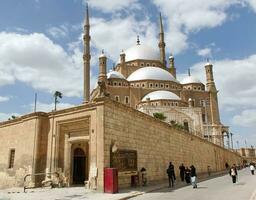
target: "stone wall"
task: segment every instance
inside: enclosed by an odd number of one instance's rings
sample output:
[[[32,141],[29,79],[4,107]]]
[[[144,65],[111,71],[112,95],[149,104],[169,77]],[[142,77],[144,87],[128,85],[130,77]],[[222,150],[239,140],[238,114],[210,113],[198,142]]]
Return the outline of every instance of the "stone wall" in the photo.
[[[202,173],[207,172],[207,168],[209,165],[212,171],[220,171],[225,169],[225,164],[226,162],[230,164],[241,162],[241,158],[239,155],[221,147],[208,142],[206,140],[174,128],[167,124],[152,117],[116,102],[106,100],[104,110],[104,160],[105,167],[110,167],[110,146],[113,142],[117,143],[118,149],[124,149],[137,150],[138,156],[138,171],[143,167],[147,168],[148,181],[151,182],[166,179],[166,170],[170,161],[172,161],[175,166],[177,176],[178,174],[178,167],[182,162],[186,166],[190,166],[192,163],[196,168],[198,173]],[[121,187],[130,185],[130,176],[126,177],[119,177],[119,184]]]
[[[15,186],[23,186],[23,179],[26,174],[34,172],[31,169],[36,169],[44,168],[45,155],[41,155],[46,152],[39,148],[40,144],[44,145],[45,141],[41,134],[41,130],[44,129],[41,122],[42,118],[33,114],[24,116],[11,121],[5,122],[0,123],[0,133],[1,141],[0,150],[1,154],[0,159],[0,188]],[[9,168],[10,154],[11,149],[15,149],[14,164],[13,168]]]

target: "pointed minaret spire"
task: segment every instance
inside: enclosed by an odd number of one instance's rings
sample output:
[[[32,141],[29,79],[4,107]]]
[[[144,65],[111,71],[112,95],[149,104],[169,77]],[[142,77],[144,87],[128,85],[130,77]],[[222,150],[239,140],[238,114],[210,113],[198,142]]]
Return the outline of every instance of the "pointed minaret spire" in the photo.
[[[138,34],[137,37],[137,45],[140,45],[140,39]]]
[[[191,76],[191,72],[189,67],[188,70],[188,76]]]
[[[162,19],[161,13],[160,12],[159,23],[160,27],[159,38],[159,44],[158,44],[160,52],[160,60],[164,66],[164,68],[166,68],[166,64],[165,51],[165,45],[166,47],[164,40],[164,33]]]
[[[90,52],[90,30],[89,15],[89,11],[88,4],[86,4],[86,15],[84,23],[84,34],[83,38],[84,44],[84,52],[83,56],[84,66],[84,102],[89,102],[90,98],[90,61],[91,57]]]

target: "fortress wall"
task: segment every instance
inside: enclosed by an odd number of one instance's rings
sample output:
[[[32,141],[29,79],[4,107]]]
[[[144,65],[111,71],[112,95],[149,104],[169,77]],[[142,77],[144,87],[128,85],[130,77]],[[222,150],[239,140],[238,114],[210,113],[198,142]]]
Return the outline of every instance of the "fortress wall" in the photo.
[[[179,175],[178,166],[182,163],[189,167],[192,163],[196,168],[198,173],[202,173],[207,172],[207,168],[209,165],[212,171],[220,171],[225,169],[225,164],[226,162],[230,164],[241,162],[241,157],[237,154],[221,147],[213,144],[203,139],[198,137],[174,128],[163,122],[140,112],[113,101],[106,100],[104,110],[104,122],[105,126],[104,135],[104,139],[105,143],[104,148],[105,167],[110,167],[110,149],[111,143],[116,142],[118,149],[122,149],[137,150],[138,158],[138,171],[144,166],[147,170],[148,181],[157,181],[166,179],[166,170],[170,161],[172,161],[175,167],[177,176]],[[129,186],[130,182],[130,176],[125,177],[119,177],[119,186]]]

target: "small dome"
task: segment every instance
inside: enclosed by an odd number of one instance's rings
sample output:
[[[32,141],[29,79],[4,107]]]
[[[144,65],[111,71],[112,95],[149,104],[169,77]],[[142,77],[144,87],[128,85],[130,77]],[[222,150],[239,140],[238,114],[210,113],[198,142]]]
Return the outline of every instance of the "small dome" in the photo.
[[[193,76],[188,76],[182,80],[181,83],[181,84],[185,84],[198,83],[202,84],[202,82],[197,78]]]
[[[157,91],[155,91],[150,93],[146,95],[142,98],[142,101],[147,101],[147,99],[154,100],[181,100],[180,97],[173,93],[169,91],[161,90]]]
[[[159,52],[152,48],[146,45],[140,44],[138,45],[136,45],[128,49],[124,52],[126,56],[125,60],[127,61],[138,60],[136,59],[151,60],[159,60],[160,57]]]
[[[169,81],[178,82],[172,75],[172,74],[165,70],[161,68],[157,67],[144,67],[137,70],[131,74],[130,75],[127,79],[129,81],[147,80],[158,80]]]
[[[121,79],[125,79],[125,77],[120,73],[116,71],[111,70],[108,74],[107,72],[107,79],[114,78]]]

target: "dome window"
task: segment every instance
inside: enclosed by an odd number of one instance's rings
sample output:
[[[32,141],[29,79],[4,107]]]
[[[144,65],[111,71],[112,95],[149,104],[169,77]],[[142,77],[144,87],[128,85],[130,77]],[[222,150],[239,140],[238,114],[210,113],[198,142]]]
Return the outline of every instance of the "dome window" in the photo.
[[[164,88],[164,84],[160,84],[160,87],[163,88]]]
[[[198,90],[201,90],[201,87],[198,87]]]
[[[145,86],[144,82],[142,85],[143,89]]]
[[[144,63],[141,63],[140,66],[144,66]]]
[[[146,66],[150,66],[149,62],[148,64],[147,62]]]
[[[158,84],[155,84],[156,89],[158,86]]]
[[[166,83],[165,88],[169,88],[169,85],[167,84]]]
[[[122,85],[120,81],[118,84],[120,87]]]
[[[114,86],[117,86],[117,82],[114,82]]]
[[[150,88],[154,87],[153,86],[152,82],[151,84],[150,82]]]

